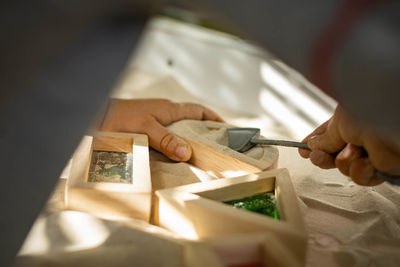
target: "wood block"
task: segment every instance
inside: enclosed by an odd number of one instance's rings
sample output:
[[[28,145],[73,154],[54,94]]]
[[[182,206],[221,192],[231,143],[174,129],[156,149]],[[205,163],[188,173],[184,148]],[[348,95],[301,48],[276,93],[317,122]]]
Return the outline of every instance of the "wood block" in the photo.
[[[274,146],[254,147],[252,150],[245,153],[241,153],[233,150],[228,147],[228,138],[227,129],[235,126],[229,124],[210,121],[182,120],[168,126],[169,130],[185,139],[192,146],[192,156],[189,163],[201,169],[210,173],[219,178],[231,177],[235,177],[246,174],[255,173],[276,168],[279,154],[278,150]]]
[[[71,170],[66,189],[66,205],[68,209],[78,210],[88,212],[104,218],[118,218],[125,217],[141,219],[147,221],[150,219],[151,199],[151,182],[149,161],[148,140],[147,136],[142,134],[112,133],[97,132],[91,136],[85,136],[73,156]],[[128,182],[101,182],[89,180],[89,171],[94,151],[132,153],[132,161],[127,161],[127,167],[132,169],[126,173]]]
[[[222,179],[156,191],[157,201],[157,206],[154,219],[155,223],[176,233],[186,238],[195,240],[209,238],[222,237],[242,233],[265,233],[278,243],[275,247],[301,264],[305,263],[306,235],[305,227],[288,171],[284,169],[278,169],[234,178]],[[221,202],[253,195],[274,190],[281,220],[275,220],[269,217],[249,211],[234,208]]]
[[[191,139],[185,138],[186,141],[191,145],[192,149],[192,156],[189,162],[193,165],[205,171],[210,172],[219,178],[241,175],[251,173],[256,173],[262,171],[260,168],[252,165],[223,153],[207,145],[197,141]]]

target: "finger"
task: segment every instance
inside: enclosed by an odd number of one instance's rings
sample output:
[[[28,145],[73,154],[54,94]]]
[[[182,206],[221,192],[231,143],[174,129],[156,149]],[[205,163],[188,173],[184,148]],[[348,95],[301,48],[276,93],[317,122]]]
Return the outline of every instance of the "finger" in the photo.
[[[167,156],[169,158],[176,161],[186,161],[190,159],[192,152],[190,145],[184,140],[176,135],[171,133],[157,121],[154,119],[150,119],[145,127],[147,135],[148,133],[150,146]]]
[[[199,104],[189,103],[180,103],[175,116],[174,121],[179,120],[185,119],[202,120],[209,120],[221,122],[225,121],[215,112]]]
[[[328,120],[315,129],[315,130],[302,140],[303,143],[307,143],[309,138],[316,135],[324,133],[326,131],[329,120]],[[307,149],[305,149],[299,148],[298,151],[301,157],[305,158],[309,158],[310,156],[311,150]]]
[[[356,146],[352,144],[347,144],[343,150],[338,154],[335,160],[335,164],[338,169],[345,175],[349,176],[349,171],[351,163],[355,160],[362,157],[364,153],[364,150],[360,147]]]
[[[373,166],[368,158],[360,158],[353,160],[350,166],[349,170],[349,174],[355,183],[366,186],[372,186],[377,185],[383,182],[382,180],[378,179],[375,175],[375,171]]]
[[[309,158],[310,156],[311,150],[299,148],[298,150],[298,154],[299,153],[301,157],[305,158]]]
[[[323,169],[328,169],[333,168],[335,167],[334,160],[333,156],[321,150],[312,150],[310,154],[310,159],[313,164]]]
[[[335,116],[327,122],[326,130],[320,134],[316,134],[308,138],[307,142],[311,150],[322,150],[328,153],[335,153],[343,149],[346,143],[342,138],[340,134],[337,120]]]
[[[204,106],[203,116],[203,120],[210,120],[220,122],[225,122],[225,120],[215,112],[212,110],[205,107]]]
[[[370,134],[365,134],[364,140],[365,146],[365,150],[367,151],[372,164],[376,169],[385,173],[396,175],[400,175],[400,149],[398,145],[392,142],[387,138],[378,137],[378,136]]]
[[[325,132],[329,123],[330,120],[328,120],[322,124],[315,129],[313,129],[315,130],[306,137],[302,140],[302,142],[306,142],[310,139],[309,138],[315,135],[319,135]]]

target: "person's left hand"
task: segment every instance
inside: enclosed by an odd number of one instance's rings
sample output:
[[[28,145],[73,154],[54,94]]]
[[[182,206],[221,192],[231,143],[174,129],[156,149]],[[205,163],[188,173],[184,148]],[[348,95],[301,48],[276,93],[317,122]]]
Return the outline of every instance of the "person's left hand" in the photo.
[[[185,119],[202,120],[211,120],[221,122],[225,122],[221,117],[211,110],[199,104],[187,103],[175,103],[165,99],[137,99],[131,100],[111,99],[109,104],[108,109],[100,128],[101,131],[123,132],[142,133],[148,135],[150,146],[161,152],[172,160],[181,161],[186,161],[190,159],[192,152],[190,145],[181,138],[168,131],[165,127],[173,122]]]

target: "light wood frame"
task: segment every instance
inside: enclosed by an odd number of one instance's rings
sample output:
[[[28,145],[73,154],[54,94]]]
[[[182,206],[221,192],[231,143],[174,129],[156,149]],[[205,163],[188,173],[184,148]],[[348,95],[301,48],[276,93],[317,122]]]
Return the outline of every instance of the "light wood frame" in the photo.
[[[307,235],[296,195],[287,169],[279,169],[233,178],[222,179],[156,191],[157,202],[154,219],[155,223],[186,238],[195,240],[209,238],[228,236],[232,234],[262,232],[278,242],[277,247],[283,247],[298,263],[304,263],[307,240]],[[267,216],[244,210],[234,208],[221,202],[240,198],[273,190],[275,191],[280,216],[280,220],[275,220]]]
[[[210,172],[217,177],[220,178],[230,177],[230,173],[236,176],[235,173],[247,174],[251,173],[255,173],[263,171],[261,168],[252,165],[228,155],[217,150],[201,142],[193,140],[188,138],[182,137],[189,143],[192,149],[192,155],[189,161],[189,163],[205,171]],[[276,164],[274,164],[269,167],[271,169],[276,168]]]
[[[88,212],[104,218],[113,218],[117,219],[123,217],[135,218],[149,221],[150,217],[151,201],[151,181],[149,159],[148,136],[141,134],[97,132],[90,136],[85,136],[73,156],[70,174],[66,188],[66,205],[68,209],[78,210]],[[132,171],[132,183],[128,184],[101,182],[87,182],[88,174],[93,150],[97,150],[121,152],[133,152]]]

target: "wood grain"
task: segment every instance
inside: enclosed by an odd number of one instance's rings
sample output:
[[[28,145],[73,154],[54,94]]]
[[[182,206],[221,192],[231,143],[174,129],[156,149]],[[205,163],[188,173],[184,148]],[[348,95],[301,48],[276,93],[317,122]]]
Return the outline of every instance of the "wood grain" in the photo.
[[[191,145],[192,149],[192,156],[189,162],[193,165],[205,171],[208,171],[220,178],[226,177],[228,173],[237,172],[235,173],[245,174],[256,173],[262,171],[261,169],[237,159],[225,154],[210,147],[200,142],[187,138],[184,139]]]
[[[124,217],[141,219],[146,221],[150,221],[151,197],[151,183],[148,144],[148,139],[146,135],[138,134],[116,133],[108,133],[101,132],[97,133],[93,133],[93,136],[85,136],[73,156],[71,169],[66,188],[66,208],[88,212],[104,218],[119,218]],[[97,150],[121,152],[133,152],[132,169],[132,184],[97,182],[88,182],[87,179],[91,156],[93,150]]]
[[[291,259],[295,266],[304,264],[307,238],[303,220],[288,171],[283,169],[269,171],[237,177],[187,185],[168,189],[160,190],[156,192],[158,203],[156,223],[182,236],[196,239],[213,238],[242,233],[266,233],[275,240],[279,240],[279,245],[276,246],[276,253],[282,254],[286,252],[287,259]],[[275,220],[264,215],[234,208],[221,202],[227,200],[240,198],[272,190],[275,190],[281,220]]]

